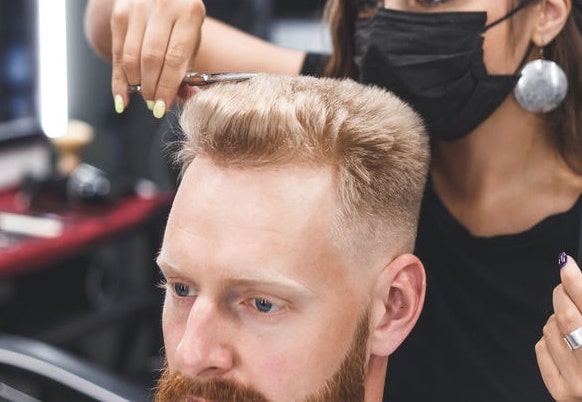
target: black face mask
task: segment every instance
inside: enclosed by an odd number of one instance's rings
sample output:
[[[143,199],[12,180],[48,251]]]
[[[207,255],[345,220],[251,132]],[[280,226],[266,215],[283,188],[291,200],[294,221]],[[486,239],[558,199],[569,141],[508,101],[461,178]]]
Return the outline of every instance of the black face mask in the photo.
[[[371,18],[358,20],[355,27],[355,53],[354,60],[359,69],[359,81],[384,87],[410,104],[423,118],[431,137],[440,140],[453,140],[465,136],[492,114],[511,92],[517,81],[516,75],[488,75],[483,60],[483,32],[510,17],[529,3],[524,2],[504,17],[486,26],[486,12],[452,12],[418,13],[381,9]]]

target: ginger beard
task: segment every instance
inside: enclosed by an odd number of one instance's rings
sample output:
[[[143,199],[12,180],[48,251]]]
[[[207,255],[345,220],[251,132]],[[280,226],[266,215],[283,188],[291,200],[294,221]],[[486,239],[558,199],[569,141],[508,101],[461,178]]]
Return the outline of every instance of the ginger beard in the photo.
[[[306,398],[305,402],[351,401],[356,402],[364,400],[367,359],[367,342],[369,335],[369,311],[366,311],[360,318],[350,347],[338,370],[315,392]],[[188,401],[195,398],[201,398],[205,401],[220,402],[232,401],[243,402],[268,402],[269,400],[258,391],[250,387],[239,384],[230,380],[215,378],[208,380],[203,380],[185,377],[179,373],[170,373],[166,360],[157,386],[155,400],[161,402]]]

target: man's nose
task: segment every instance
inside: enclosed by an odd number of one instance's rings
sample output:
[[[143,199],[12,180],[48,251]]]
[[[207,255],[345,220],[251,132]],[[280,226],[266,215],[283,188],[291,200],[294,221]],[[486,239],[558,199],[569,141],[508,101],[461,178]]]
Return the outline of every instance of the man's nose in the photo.
[[[206,377],[223,375],[229,371],[233,366],[234,359],[233,355],[232,344],[228,339],[229,335],[227,319],[217,306],[210,301],[199,298],[192,306],[180,341],[176,351],[177,370],[185,375],[195,377]]]

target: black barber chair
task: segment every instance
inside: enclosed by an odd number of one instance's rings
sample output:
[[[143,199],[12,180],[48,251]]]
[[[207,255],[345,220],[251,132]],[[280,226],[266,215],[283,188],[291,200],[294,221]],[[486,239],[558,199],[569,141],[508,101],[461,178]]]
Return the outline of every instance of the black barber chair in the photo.
[[[47,344],[25,338],[8,335],[0,335],[0,401],[20,402],[103,401],[111,402],[130,401],[150,401],[154,399],[149,391],[110,374],[101,369]]]

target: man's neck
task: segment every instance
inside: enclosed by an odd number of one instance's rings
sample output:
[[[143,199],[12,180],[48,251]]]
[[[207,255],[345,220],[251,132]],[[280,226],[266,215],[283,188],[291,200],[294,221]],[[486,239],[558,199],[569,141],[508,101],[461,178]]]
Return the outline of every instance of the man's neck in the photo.
[[[388,357],[382,357],[371,355],[368,365],[368,370],[365,385],[365,402],[381,402],[383,399],[384,386],[386,379]]]

